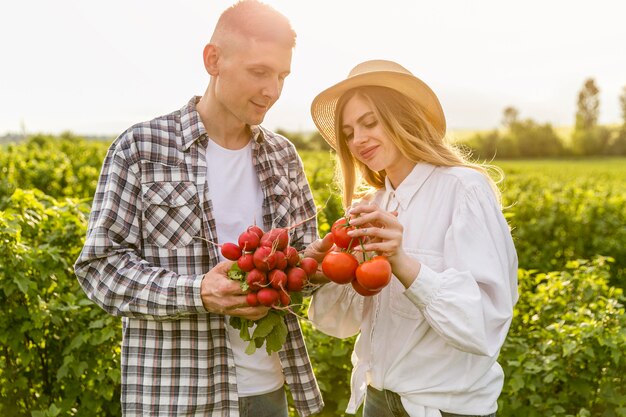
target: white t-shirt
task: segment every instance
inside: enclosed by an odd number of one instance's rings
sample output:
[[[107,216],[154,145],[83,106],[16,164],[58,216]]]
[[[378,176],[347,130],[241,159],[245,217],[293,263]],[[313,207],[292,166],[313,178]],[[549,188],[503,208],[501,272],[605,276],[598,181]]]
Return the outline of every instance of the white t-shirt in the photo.
[[[395,190],[387,178],[385,186],[374,198],[374,203],[383,209],[398,212],[398,220],[403,226],[403,247],[406,253],[421,262],[421,271],[407,290],[396,277],[375,297],[361,297],[349,285],[327,284],[314,293],[308,314],[318,330],[343,339],[360,332],[352,358],[354,366],[351,382],[352,393],[347,412],[354,413],[363,400],[367,385],[400,393],[405,410],[412,416],[440,416],[439,410],[460,414],[483,415],[495,412],[503,381],[503,372],[497,358],[512,319],[513,307],[517,300],[517,257],[510,231],[493,192],[484,176],[473,169],[461,167],[444,168],[420,162]]]
[[[207,165],[207,182],[219,243],[237,243],[238,237],[247,227],[254,224],[263,225],[262,214],[263,194],[260,183],[252,162],[252,148],[251,143],[239,150],[227,150],[209,139],[206,153]],[[275,391],[284,385],[284,377],[278,354],[267,355],[264,345],[251,355],[245,353],[248,342],[244,342],[239,335],[239,331],[227,324],[227,329],[236,367],[238,395],[243,396],[259,395]]]

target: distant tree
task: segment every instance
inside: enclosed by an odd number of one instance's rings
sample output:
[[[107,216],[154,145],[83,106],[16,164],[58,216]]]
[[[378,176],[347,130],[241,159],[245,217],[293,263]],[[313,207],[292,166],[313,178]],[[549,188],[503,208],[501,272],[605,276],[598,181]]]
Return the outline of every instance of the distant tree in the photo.
[[[330,146],[319,132],[320,131],[315,131],[311,137],[309,139],[310,144],[311,142],[311,147],[316,150],[331,150]]]
[[[504,109],[503,114],[502,125],[507,128],[510,128],[510,126],[517,122],[519,116],[519,112],[515,107],[509,106]]]
[[[575,127],[572,138],[572,149],[575,154],[580,155],[597,155],[606,154],[609,147],[611,132],[602,126],[598,126],[599,110],[599,90],[592,77],[585,81],[581,90],[578,95]]]
[[[491,160],[502,155],[498,154],[498,149],[497,147],[501,137],[497,130],[486,132],[476,133],[461,144],[461,147],[465,148],[469,148],[472,158],[478,160]]]
[[[626,86],[624,86],[621,94],[619,98],[621,111],[622,115],[622,124],[614,138],[611,142],[607,151],[608,154],[613,155],[626,155]]]
[[[519,156],[532,158],[543,157],[553,157],[560,156],[563,152],[563,145],[560,139],[550,124],[540,124],[531,119],[528,119],[511,124],[507,137],[512,143],[517,145]]]
[[[276,133],[285,137],[290,140],[299,151],[304,150],[310,150],[309,144],[302,134],[298,133],[288,132],[280,128],[276,130]]]
[[[585,82],[581,90],[578,95],[576,119],[576,130],[592,130],[597,124],[599,113],[599,90],[597,87],[593,78],[589,78]]]

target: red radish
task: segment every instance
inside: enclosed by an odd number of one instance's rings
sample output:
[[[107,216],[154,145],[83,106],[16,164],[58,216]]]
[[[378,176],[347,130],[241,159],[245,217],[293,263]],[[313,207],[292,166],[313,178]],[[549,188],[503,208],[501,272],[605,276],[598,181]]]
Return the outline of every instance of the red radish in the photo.
[[[339,284],[349,284],[355,277],[355,272],[359,264],[356,258],[351,254],[344,252],[328,252],[325,256],[322,262],[322,272],[332,281]]]
[[[296,267],[291,267],[287,272],[287,287],[289,291],[297,292],[301,291],[307,279],[306,272],[302,268]]]
[[[264,287],[267,283],[267,278],[265,273],[257,269],[254,269],[248,273],[246,277],[246,281],[249,287],[254,291],[258,290]]]
[[[351,283],[352,286],[357,293],[363,296],[372,296],[377,294],[382,290],[370,290],[365,288],[360,284],[359,283],[357,279],[354,279]]]
[[[225,243],[221,245],[221,252],[224,257],[225,258],[233,261],[237,261],[242,254],[241,248],[237,245],[233,243]]]
[[[287,259],[289,267],[290,266],[295,266],[300,262],[300,258],[298,252],[294,247],[288,246],[283,250]]]
[[[248,253],[245,253],[241,255],[241,256],[237,261],[237,263],[239,267],[242,271],[247,272],[251,271],[254,267],[254,260],[253,255]]]
[[[268,246],[280,251],[284,250],[287,246],[289,242],[289,237],[287,229],[277,228],[278,229],[273,229],[263,235],[260,242],[260,246]]]
[[[291,301],[290,296],[286,291],[282,290],[278,291],[278,292],[280,304],[284,306],[288,306],[289,305]]]
[[[249,231],[241,233],[238,239],[238,244],[242,250],[247,251],[253,251],[259,246],[260,240],[256,233]]]
[[[264,234],[263,230],[259,227],[255,225],[251,226],[249,226],[246,230],[246,231],[255,233],[259,238],[260,239],[262,238]]]
[[[306,257],[300,261],[300,267],[306,272],[307,276],[312,276],[316,272],[318,267],[318,263],[314,258]]]
[[[278,269],[283,270],[288,266],[288,262],[283,251],[275,251],[274,255],[276,259],[276,263],[275,268]]]
[[[259,303],[265,306],[272,306],[277,303],[279,298],[279,294],[277,290],[273,288],[263,288],[258,291],[257,296]]]
[[[271,286],[276,289],[287,288],[287,276],[284,271],[277,269],[273,269],[275,270],[270,271],[268,275],[268,279]]]
[[[262,271],[267,272],[274,268],[276,263],[276,258],[272,252],[271,248],[264,246],[260,247],[254,252],[253,257],[255,266]]]
[[[246,301],[249,306],[257,306],[259,305],[259,301],[258,300],[257,295],[255,292],[251,292],[246,295]]]

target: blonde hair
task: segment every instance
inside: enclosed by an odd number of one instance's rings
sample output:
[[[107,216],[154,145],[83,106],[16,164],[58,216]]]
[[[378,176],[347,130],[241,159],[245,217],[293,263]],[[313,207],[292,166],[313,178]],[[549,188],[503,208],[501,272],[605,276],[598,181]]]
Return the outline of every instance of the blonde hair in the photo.
[[[448,143],[444,135],[438,132],[428,120],[421,107],[415,102],[396,90],[379,86],[365,86],[352,89],[343,94],[338,101],[335,111],[335,133],[337,140],[337,179],[343,186],[343,203],[345,207],[351,206],[353,199],[363,198],[380,188],[384,188],[386,175],[384,171],[373,171],[353,156],[347,145],[346,137],[342,128],[343,123],[342,116],[345,105],[353,97],[360,96],[368,102],[380,123],[386,135],[399,150],[402,155],[413,162],[426,162],[436,166],[450,167],[463,166],[476,170],[487,178],[499,202],[500,194],[497,184],[503,177],[502,169],[488,164],[471,162],[468,155],[463,154],[461,150]],[[494,172],[498,179],[496,183],[489,173]]]

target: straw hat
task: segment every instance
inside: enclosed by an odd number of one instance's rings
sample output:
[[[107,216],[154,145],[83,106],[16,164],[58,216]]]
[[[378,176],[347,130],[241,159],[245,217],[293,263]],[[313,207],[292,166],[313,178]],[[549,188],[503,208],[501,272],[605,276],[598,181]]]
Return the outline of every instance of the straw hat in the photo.
[[[383,60],[370,60],[359,64],[351,70],[347,78],[318,94],[312,103],[311,108],[312,118],[323,137],[336,150],[335,123],[335,113],[338,100],[344,93],[353,88],[364,86],[379,86],[391,88],[403,94],[413,100],[423,108],[426,116],[433,125],[443,136],[446,130],[446,121],[441,105],[435,94],[426,84],[403,67],[395,62]]]

